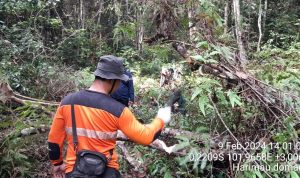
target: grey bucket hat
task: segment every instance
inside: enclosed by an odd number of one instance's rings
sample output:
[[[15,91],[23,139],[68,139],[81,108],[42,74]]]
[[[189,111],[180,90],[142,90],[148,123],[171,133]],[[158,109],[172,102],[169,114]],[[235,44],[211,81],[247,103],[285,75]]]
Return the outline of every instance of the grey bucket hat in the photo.
[[[94,73],[95,76],[98,76],[102,78],[109,79],[117,79],[125,81],[128,81],[129,79],[130,78],[126,75],[124,73],[123,61],[122,58],[111,55],[104,55],[106,56],[101,56],[99,61],[97,65],[97,68]]]

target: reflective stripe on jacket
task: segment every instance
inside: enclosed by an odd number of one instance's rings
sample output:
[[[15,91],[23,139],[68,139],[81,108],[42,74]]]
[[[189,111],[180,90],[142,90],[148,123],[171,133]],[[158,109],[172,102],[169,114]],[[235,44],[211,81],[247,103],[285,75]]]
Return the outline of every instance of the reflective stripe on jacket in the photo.
[[[78,150],[84,149],[101,152],[108,157],[109,155],[109,150],[114,149],[116,142],[117,130],[121,130],[128,138],[140,144],[147,145],[151,143],[159,134],[164,125],[163,121],[158,118],[154,119],[151,124],[144,125],[138,122],[130,110],[126,107],[113,99],[109,96],[98,92],[87,90],[83,90],[67,96],[63,99],[54,117],[48,139],[49,145],[49,155],[51,162],[55,165],[61,164],[63,160],[62,150],[65,138],[67,139],[68,147],[65,161],[66,163],[66,173],[71,172],[75,163],[76,155],[73,145],[72,134],[71,103],[74,103],[78,140]],[[107,165],[118,170],[119,166],[117,162],[117,154],[114,150],[112,158]]]

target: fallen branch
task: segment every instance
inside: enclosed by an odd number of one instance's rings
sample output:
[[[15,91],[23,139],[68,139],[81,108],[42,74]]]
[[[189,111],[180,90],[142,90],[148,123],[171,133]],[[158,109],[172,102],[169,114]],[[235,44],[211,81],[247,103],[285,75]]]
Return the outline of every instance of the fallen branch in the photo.
[[[152,142],[149,146],[153,148],[158,150],[163,151],[169,154],[173,153],[174,154],[182,154],[179,152],[175,152],[174,149],[176,145],[177,144],[168,147],[162,140],[156,139],[156,140]],[[117,139],[119,140],[126,141],[130,141],[130,140],[122,131],[118,130]]]
[[[210,64],[195,60],[188,54],[186,49],[181,49],[185,47],[184,43],[176,42],[176,45],[172,44],[175,49],[187,62],[192,70],[197,70],[200,68],[200,73],[205,73],[219,78],[222,82],[225,81],[230,84],[230,86],[226,85],[223,86],[225,90],[232,88],[235,88],[241,98],[245,98],[245,101],[250,103],[255,104],[259,103],[259,107],[262,113],[266,112],[265,117],[269,124],[278,124],[278,126],[285,128],[283,121],[286,118],[291,116],[296,118],[299,123],[300,121],[300,117],[296,109],[297,101],[300,97],[296,94],[290,94],[274,87],[258,79],[252,74],[246,70],[242,68],[236,63],[228,61],[224,56],[220,54],[218,59],[217,64]],[[287,105],[283,96],[287,96],[291,97],[291,104]],[[194,51],[197,55],[202,55],[202,51],[196,48]],[[257,125],[261,124],[258,120],[257,122],[254,121]]]
[[[138,161],[129,155],[129,153],[126,148],[125,146],[125,142],[123,141],[117,141],[116,144],[120,149],[122,153],[124,159],[133,167],[134,171],[138,171],[139,169],[142,165],[142,163]]]
[[[0,83],[0,101],[4,103],[5,103],[8,101],[12,101],[20,104],[23,105],[27,104],[27,103],[31,104],[47,106],[57,106],[60,104],[56,102],[51,102],[24,96],[14,92],[13,91],[9,85],[8,83]]]
[[[183,151],[182,153],[181,150],[177,150],[176,148],[177,144],[171,145],[173,146],[167,146],[165,142],[159,139],[154,140],[149,146],[152,148],[165,152],[169,154],[179,155],[183,155]],[[44,133],[50,130],[50,128],[49,126],[41,125],[40,126],[36,128],[32,127],[26,128],[20,131],[19,136],[28,136],[36,134]],[[191,132],[186,131],[176,130],[179,132],[175,133],[176,129],[170,129],[168,128],[166,132],[163,134],[167,134],[165,135],[166,137],[168,133],[170,135],[168,136],[174,137],[171,135],[180,135],[180,133],[184,133],[187,132],[191,134]],[[122,131],[118,130],[117,139],[119,141],[131,141]],[[122,145],[121,143],[123,142],[120,142],[121,146]]]

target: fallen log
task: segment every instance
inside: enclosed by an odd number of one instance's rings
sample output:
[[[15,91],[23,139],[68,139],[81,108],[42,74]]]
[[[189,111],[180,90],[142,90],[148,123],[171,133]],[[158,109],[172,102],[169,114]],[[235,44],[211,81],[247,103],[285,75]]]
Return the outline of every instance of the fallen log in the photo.
[[[224,90],[232,89],[234,88],[239,94],[240,98],[244,99],[245,103],[249,103],[258,106],[262,113],[265,113],[265,119],[267,123],[274,126],[275,124],[277,128],[283,128],[287,127],[282,122],[288,117],[292,117],[296,118],[298,124],[300,120],[299,112],[296,108],[297,104],[299,106],[298,100],[300,99],[299,95],[295,92],[294,93],[290,91],[289,92],[281,90],[270,85],[262,81],[255,77],[255,76],[239,65],[234,56],[234,55],[227,57],[222,53],[218,51],[216,58],[216,63],[207,63],[203,61],[199,61],[194,58],[189,54],[187,49],[183,50],[182,48],[185,48],[185,42],[176,41],[176,43],[172,43],[173,48],[186,60],[190,67],[192,71],[200,69],[200,74],[206,73],[214,77],[218,77],[223,85]],[[191,44],[189,46],[191,51],[199,56],[203,55],[203,48],[202,50],[198,48]],[[257,125],[257,127],[260,127],[260,121],[259,120],[251,125]],[[289,100],[291,104],[287,105],[285,100]],[[216,42],[212,43],[212,47],[215,47]]]
[[[0,101],[3,103],[10,102],[12,101],[20,104],[23,105],[28,103],[29,104],[39,105],[48,106],[57,106],[60,104],[57,102],[51,102],[43,100],[33,98],[25,96],[22,95],[14,92],[11,88],[8,83],[4,82],[0,83]]]
[[[182,149],[179,149],[175,147],[179,144],[176,144],[169,146],[168,147],[164,141],[160,139],[156,139],[148,146],[150,147],[167,153],[168,154],[179,155],[183,155]],[[199,134],[187,131],[169,128],[165,128],[163,132],[162,131],[161,136],[173,138],[177,136],[193,136],[194,139],[200,138]],[[30,127],[22,129],[17,135],[20,136],[24,137],[36,134],[47,133],[50,129],[50,127],[42,124],[38,127]],[[117,140],[120,141],[127,141],[132,142],[122,131],[118,130],[117,136]],[[211,147],[212,148],[217,148],[218,146],[216,142],[212,142]]]
[[[142,163],[138,161],[131,156],[130,155],[127,149],[126,150],[125,142],[123,141],[117,141],[116,144],[120,149],[125,160],[133,167],[134,171],[138,171],[139,169],[142,165]]]

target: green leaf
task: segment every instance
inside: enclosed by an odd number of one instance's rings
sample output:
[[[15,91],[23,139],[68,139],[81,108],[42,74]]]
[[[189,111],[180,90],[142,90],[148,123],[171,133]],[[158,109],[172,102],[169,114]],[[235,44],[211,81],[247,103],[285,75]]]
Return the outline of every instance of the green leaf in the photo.
[[[207,159],[203,159],[201,163],[200,169],[202,170],[206,167],[207,163]]]
[[[204,62],[206,63],[215,64],[219,62],[213,59],[209,59]]]
[[[199,126],[201,127],[197,127],[196,132],[201,133],[209,133],[209,128],[208,128],[204,126]]]
[[[182,142],[189,142],[189,138],[183,135],[178,135],[174,137],[176,138]]]
[[[197,56],[190,56],[196,60],[201,61],[205,61],[205,58],[204,57],[200,55],[195,55]]]
[[[181,150],[191,145],[190,144],[189,142],[181,142],[183,143],[176,144],[175,148],[173,148],[173,150],[174,152],[180,150]]]
[[[299,178],[298,174],[294,171],[291,171],[290,174],[291,178]]]
[[[197,49],[198,48],[201,47],[208,48],[208,44],[209,45],[207,41],[202,41],[196,44]]]
[[[222,54],[218,51],[214,51],[210,53],[209,56],[212,56],[218,54]]]
[[[241,106],[242,105],[240,97],[234,92],[230,90],[227,92],[227,95],[229,98],[231,104],[234,109],[235,105],[235,104],[239,106]]]
[[[199,102],[199,107],[203,115],[205,116],[205,109],[208,104],[209,106],[209,100],[207,96],[206,95],[202,95],[201,97],[200,95]]]
[[[259,171],[255,171],[255,175],[256,174],[258,178],[264,178],[264,177]]]
[[[164,175],[164,178],[173,178],[173,177],[168,169]]]
[[[186,156],[182,158],[180,157],[175,158],[178,162],[180,166],[185,167],[187,166],[187,163],[191,161],[191,155],[190,154],[192,153],[189,154]]]
[[[191,101],[195,99],[202,91],[202,89],[201,88],[197,88],[194,92],[191,98]]]

